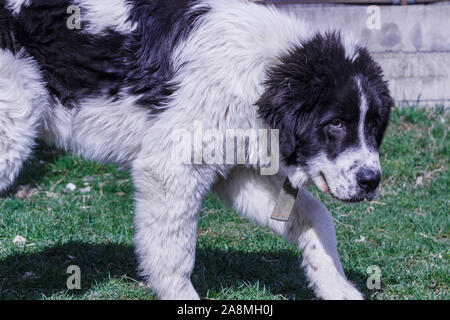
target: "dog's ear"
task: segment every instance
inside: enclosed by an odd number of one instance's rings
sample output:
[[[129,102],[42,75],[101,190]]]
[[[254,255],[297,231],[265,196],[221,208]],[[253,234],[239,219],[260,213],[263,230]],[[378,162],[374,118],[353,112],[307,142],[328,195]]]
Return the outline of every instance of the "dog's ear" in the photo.
[[[280,129],[281,150],[286,158],[292,157],[297,146],[301,146],[303,141],[307,141],[319,105],[323,105],[329,100],[330,88],[336,88],[347,76],[342,70],[350,71],[350,62],[346,58],[345,51],[339,33],[328,33],[323,35],[319,34],[299,45],[294,47],[284,55],[280,57],[278,63],[267,71],[267,79],[264,84],[266,90],[256,104],[259,108],[259,116],[273,129]],[[335,61],[342,61],[337,65]]]
[[[285,117],[282,121],[280,132],[280,150],[283,155],[287,158],[289,158],[293,156],[295,152],[296,145],[297,143],[295,133],[295,120],[289,117]]]
[[[310,106],[314,104],[314,94],[310,91],[302,97],[297,95],[301,91],[302,85],[295,84],[296,93],[293,92],[293,85],[287,82],[287,78],[277,83],[273,83],[265,92],[257,102],[259,117],[272,129],[278,129],[280,133],[280,150],[285,160],[295,156],[296,146],[299,145],[304,138],[304,136],[309,130],[314,118]]]
[[[282,59],[280,64],[268,71],[267,80],[265,83],[266,90],[257,102],[259,116],[270,128],[280,130],[280,150],[286,159],[294,155],[296,147],[305,138],[304,135],[308,133],[314,118],[314,107],[320,102],[324,86],[324,78],[316,74],[316,70],[308,69],[311,65],[308,61],[293,59],[292,56],[298,58],[299,54],[294,52]]]
[[[280,134],[280,150],[282,155],[287,158],[291,157],[294,153],[296,144],[295,131],[295,120],[290,113],[289,107],[286,103],[286,96],[288,93],[286,89],[281,85],[277,86],[270,86],[256,103],[258,107],[258,112],[261,119],[272,129],[278,129]]]

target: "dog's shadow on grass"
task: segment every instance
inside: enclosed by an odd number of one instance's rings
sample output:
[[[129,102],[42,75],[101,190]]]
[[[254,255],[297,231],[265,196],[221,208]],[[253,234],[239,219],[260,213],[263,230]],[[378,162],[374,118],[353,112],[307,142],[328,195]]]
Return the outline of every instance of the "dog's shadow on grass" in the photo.
[[[70,242],[66,244],[50,247],[41,251],[16,254],[0,259],[0,299],[39,299],[65,293],[81,298],[96,286],[110,279],[121,279],[137,286],[143,280],[137,273],[138,267],[134,249],[131,245],[117,244],[92,244],[81,242]],[[224,250],[208,248],[198,248],[192,280],[201,297],[213,296],[225,296],[235,299],[274,297],[278,295],[291,299],[315,299],[313,292],[307,288],[308,284],[302,271],[299,266],[299,256],[292,251],[287,250],[250,253],[233,250]],[[56,162],[58,158],[64,154],[40,143],[33,158],[27,162],[17,182],[5,195],[14,195],[19,185],[37,185],[47,175],[50,168],[47,164]],[[80,266],[82,290],[68,291],[67,284],[68,277],[67,268],[72,265]],[[363,275],[347,270],[346,274],[361,290],[365,288]],[[368,290],[362,292],[368,297]]]
[[[139,281],[144,281],[137,273],[137,262],[133,247],[129,245],[115,244],[92,244],[80,242],[71,242],[66,244],[49,248],[39,252],[15,254],[0,260],[0,299],[39,299],[57,294],[67,293],[75,298],[80,298],[97,285],[112,278],[129,282],[133,286],[139,286]],[[314,295],[311,290],[306,288],[307,284],[303,274],[298,265],[298,256],[291,251],[252,253],[246,253],[235,251],[225,251],[214,249],[198,249],[195,269],[192,277],[193,283],[202,298],[208,296],[208,292],[220,292],[224,289],[226,296],[236,294],[230,298],[237,299],[249,297],[254,298],[263,298],[279,295],[291,299],[314,299]],[[67,268],[72,265],[80,266],[81,273],[81,290],[67,291],[67,280],[69,276]],[[347,272],[351,280],[356,283],[359,288],[363,288],[364,277],[359,274]],[[149,290],[143,287],[139,290]]]

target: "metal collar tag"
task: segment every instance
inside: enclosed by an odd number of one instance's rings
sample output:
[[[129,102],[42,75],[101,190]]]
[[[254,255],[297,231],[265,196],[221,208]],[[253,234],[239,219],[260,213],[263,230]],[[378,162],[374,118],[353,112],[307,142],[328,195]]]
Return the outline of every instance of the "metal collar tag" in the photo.
[[[290,182],[288,178],[286,179],[280,193],[278,198],[273,212],[271,218],[274,220],[287,222],[291,215],[297,195],[298,195],[298,189],[294,188]]]

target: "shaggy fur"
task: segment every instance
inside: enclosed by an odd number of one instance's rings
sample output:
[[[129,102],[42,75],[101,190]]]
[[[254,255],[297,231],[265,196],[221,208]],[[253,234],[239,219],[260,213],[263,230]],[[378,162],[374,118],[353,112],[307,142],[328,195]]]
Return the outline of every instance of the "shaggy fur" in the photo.
[[[311,180],[323,191],[342,201],[357,201],[374,198],[381,174],[378,152],[388,121],[392,100],[379,67],[364,48],[337,33],[318,32],[295,17],[266,6],[239,0],[0,0],[0,191],[5,190],[13,183],[38,138],[52,145],[96,161],[116,163],[131,170],[136,190],[135,241],[141,272],[160,299],[199,299],[190,279],[194,264],[198,218],[204,197],[210,190],[252,222],[269,228],[304,250],[302,266],[317,296],[326,299],[361,299],[361,295],[345,277],[338,255],[332,218],[326,208],[301,187]],[[260,165],[214,164],[177,164],[171,161],[178,145],[170,138],[175,130],[194,131],[193,123],[223,132],[228,129],[279,129],[282,164],[279,172],[272,177],[259,174]],[[280,189],[286,177],[300,190],[291,219],[286,223],[269,219]],[[67,28],[68,7],[75,4],[81,9],[81,30]]]

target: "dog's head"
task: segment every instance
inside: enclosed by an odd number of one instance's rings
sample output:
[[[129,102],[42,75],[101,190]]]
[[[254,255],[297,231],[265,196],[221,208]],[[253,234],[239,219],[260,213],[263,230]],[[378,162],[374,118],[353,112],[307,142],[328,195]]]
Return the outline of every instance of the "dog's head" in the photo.
[[[382,70],[364,47],[356,46],[350,51],[344,44],[339,34],[330,33],[324,35],[320,34],[298,46],[282,57],[277,64],[268,71],[265,92],[257,103],[261,117],[271,128],[280,130],[280,150],[285,163],[290,169],[289,178],[294,186],[299,187],[304,182],[297,178],[305,175],[310,179],[323,191],[342,201],[351,202],[374,198],[380,181],[381,171],[379,157],[379,150],[388,122],[393,101],[386,83],[383,79]]]

